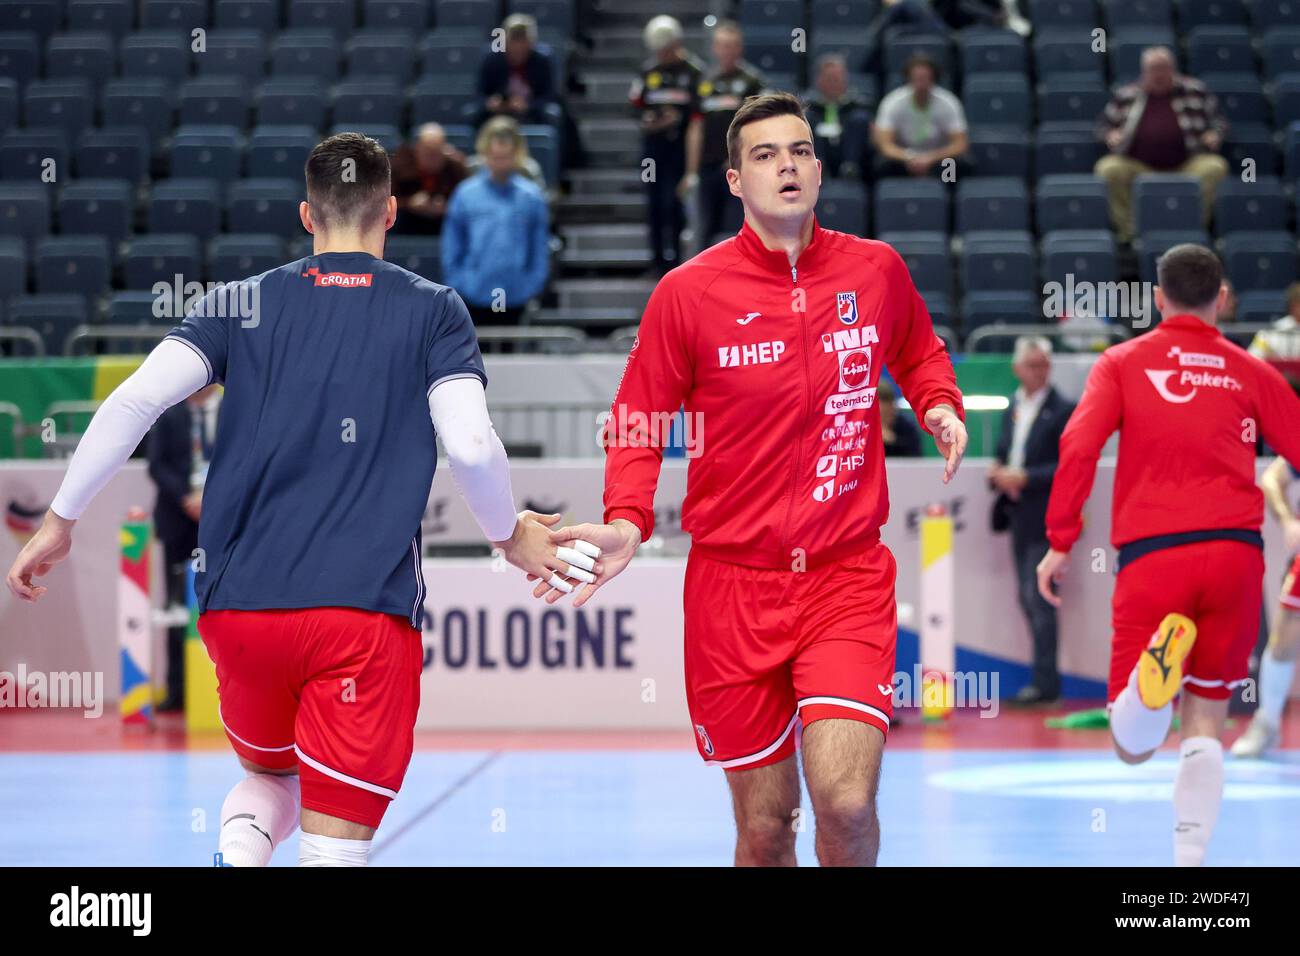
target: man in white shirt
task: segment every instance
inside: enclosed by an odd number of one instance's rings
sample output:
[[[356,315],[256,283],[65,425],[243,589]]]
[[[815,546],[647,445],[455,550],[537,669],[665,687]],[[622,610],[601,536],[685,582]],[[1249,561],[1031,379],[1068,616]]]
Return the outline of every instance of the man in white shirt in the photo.
[[[879,155],[876,165],[877,176],[927,176],[946,159],[960,160],[970,150],[966,120],[961,102],[954,94],[938,85],[939,69],[935,62],[923,54],[916,54],[907,61],[904,73],[907,82],[884,97],[877,112],[873,134]]]

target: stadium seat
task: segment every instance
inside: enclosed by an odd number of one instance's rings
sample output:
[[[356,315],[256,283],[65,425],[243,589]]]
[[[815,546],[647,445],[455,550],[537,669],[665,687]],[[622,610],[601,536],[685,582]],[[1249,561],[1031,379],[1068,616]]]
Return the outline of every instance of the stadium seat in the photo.
[[[0,235],[17,237],[27,240],[34,240],[50,232],[51,216],[50,191],[48,186],[37,183],[22,183],[2,182],[0,186]]]
[[[1187,36],[1188,69],[1192,76],[1199,77],[1209,73],[1255,73],[1256,69],[1251,37],[1246,27],[1241,25],[1211,25],[1194,27]]]
[[[338,40],[330,31],[315,30],[287,30],[282,32],[270,42],[271,74],[276,77],[291,76],[313,77],[326,82],[334,82],[338,79],[340,54]]]
[[[104,323],[118,325],[158,324],[165,321],[154,316],[154,308],[158,298],[150,291],[118,291],[110,294],[104,308]]]
[[[956,230],[959,235],[974,231],[1028,231],[1030,227],[1029,196],[1023,180],[1010,177],[983,176],[960,179],[956,193]]]
[[[960,261],[960,270],[963,292],[967,294],[977,291],[1007,291],[1030,292],[1036,289],[1036,257],[1032,238],[1028,233],[970,232],[964,238]]]
[[[1265,76],[1270,79],[1275,79],[1283,74],[1300,72],[1300,26],[1293,21],[1287,25],[1273,27],[1264,32],[1260,39],[1260,52]]]
[[[1300,122],[1296,122],[1287,127],[1284,135],[1285,169],[1288,180],[1294,183],[1300,182]]]
[[[1087,30],[1062,29],[1053,23],[1036,34],[1033,40],[1034,58],[1039,80],[1054,74],[1087,75],[1095,77],[1099,82],[1105,79],[1105,58],[1093,50],[1093,41]]]
[[[249,83],[256,82],[265,72],[267,53],[263,35],[258,30],[230,29],[213,29],[207,35],[207,53],[196,57],[197,71],[200,75],[227,75],[243,77]]]
[[[28,262],[27,243],[20,237],[9,235],[0,235],[0,306],[11,296],[27,293],[27,266]]]
[[[552,126],[528,124],[521,127],[529,152],[541,167],[545,181],[549,187],[558,186],[560,175],[560,152],[558,134]]]
[[[1040,178],[1036,191],[1036,221],[1039,235],[1059,230],[1104,230],[1110,228],[1107,193],[1105,184],[1090,174],[1054,174]]]
[[[816,213],[819,223],[827,228],[863,237],[867,236],[867,192],[861,182],[829,179],[823,182],[816,209]]]
[[[46,49],[46,76],[51,79],[84,79],[101,84],[116,74],[116,50],[114,38],[106,32],[72,32],[53,35],[50,39]]]
[[[196,27],[206,28],[209,24],[207,0],[143,0],[140,13],[140,28],[147,30],[179,30],[187,34]]]
[[[37,293],[70,293],[95,298],[110,287],[112,261],[108,241],[102,236],[82,235],[78,236],[47,236],[36,241],[34,255],[35,286]]]
[[[1023,76],[1027,75],[1027,53],[1024,39],[1010,30],[991,30],[979,28],[971,28],[961,31],[958,38],[958,43],[963,73],[967,78],[974,74],[991,74],[1014,73]]]
[[[1218,99],[1222,112],[1234,123],[1269,123],[1271,119],[1271,109],[1258,76],[1253,73],[1207,73],[1199,77]]]
[[[1300,22],[1300,0],[1251,0],[1250,7],[1251,20],[1257,32],[1262,34],[1269,29],[1294,25]]]
[[[943,184],[936,179],[891,178],[880,181],[874,190],[873,219],[877,231],[897,231],[902,229],[947,234],[949,230],[948,194]]]
[[[67,28],[71,31],[94,31],[107,33],[118,40],[131,30],[134,24],[134,5],[132,0],[68,0],[66,11]]]
[[[1030,173],[1030,142],[1028,134],[1023,130],[998,127],[973,128],[970,134],[970,152],[967,156],[974,164],[976,174],[1014,175],[1026,180]]]
[[[384,252],[384,259],[434,282],[441,282],[442,274],[439,243],[435,237],[419,236],[389,235],[386,240]]]
[[[1173,24],[1172,5],[1170,0],[1101,0],[1103,22],[1109,32],[1113,33],[1118,30],[1133,27],[1160,27],[1172,30]]]
[[[17,126],[19,117],[19,98],[17,81],[7,77],[0,77],[0,133]]]
[[[58,170],[68,170],[69,150],[67,134],[61,129],[22,129],[14,128],[0,136],[0,179],[39,182],[48,168],[47,162],[53,160],[53,172],[57,178]]]
[[[1040,324],[1046,321],[1042,314],[1042,301],[1037,292],[1021,291],[992,291],[981,290],[967,293],[962,310],[962,332],[967,335],[981,327],[997,324]]]
[[[1108,230],[1062,230],[1046,234],[1041,241],[1042,267],[1042,283],[1057,282],[1067,285],[1067,277],[1072,275],[1074,284],[1085,281],[1097,283],[1117,281],[1119,276],[1114,238]]]
[[[773,27],[747,29],[745,36],[745,58],[763,73],[799,72],[802,66],[804,55],[792,48],[790,28]]]
[[[99,129],[87,129],[78,137],[74,155],[74,166],[77,176],[127,180],[134,183],[143,180],[149,172],[150,144],[147,132],[139,127],[106,127]]]
[[[480,105],[480,99],[470,77],[458,78],[456,82],[445,76],[426,76],[409,88],[410,126],[415,127],[428,122],[451,123],[467,123],[472,121]]]
[[[23,85],[38,77],[40,70],[40,50],[38,38],[32,32],[0,31],[0,75],[10,78]]]
[[[843,57],[850,72],[860,69],[867,63],[870,49],[868,38],[863,34],[839,30],[820,30],[813,33],[809,48],[811,55],[810,63],[814,64],[823,56],[830,54],[837,54]],[[772,84],[774,88],[781,89],[798,88],[797,73],[793,84]]]
[[[190,232],[201,239],[208,239],[221,231],[221,196],[219,183],[213,179],[189,178],[174,178],[161,181],[153,185],[148,203],[147,223],[150,233],[171,233]]]
[[[285,241],[277,235],[232,233],[215,237],[207,246],[207,280],[213,282],[231,282],[254,276],[278,267],[286,262]]]
[[[259,233],[275,235],[283,239],[293,238],[302,234],[303,229],[298,214],[298,205],[305,197],[301,179],[247,179],[232,183],[229,188],[227,203],[227,222],[229,231],[243,233]]]
[[[1177,245],[1190,243],[1212,248],[1209,238],[1203,230],[1174,231],[1155,231],[1144,234],[1136,240],[1135,247],[1139,260],[1139,278],[1144,282],[1155,283],[1157,278],[1156,265],[1157,259],[1171,248]]]
[[[311,151],[321,138],[313,127],[290,125],[255,126],[249,137],[246,166],[247,176],[254,178],[296,178],[302,176],[305,163]]]
[[[1237,232],[1285,230],[1290,222],[1290,201],[1277,176],[1265,175],[1252,182],[1243,182],[1237,177],[1230,176],[1220,183],[1216,192],[1214,211],[1215,232],[1220,238]]]
[[[408,83],[414,74],[416,55],[414,40],[409,36],[401,33],[373,31],[364,31],[345,42],[344,48],[345,66],[344,75],[352,78],[367,79],[391,78],[400,83]]]
[[[279,0],[214,0],[213,9],[213,26],[219,29],[254,30],[264,33],[271,33],[279,28]]]
[[[1200,187],[1194,178],[1175,175],[1148,174],[1139,176],[1134,180],[1132,198],[1137,233],[1142,234],[1150,231],[1195,230],[1202,228],[1203,220]]]
[[[241,77],[220,75],[200,77],[187,80],[181,87],[179,93],[179,123],[187,125],[226,125],[241,128],[247,125],[249,113],[248,88]]]
[[[229,181],[239,176],[242,139],[238,130],[233,127],[211,126],[179,126],[173,139],[170,161],[171,176],[191,178],[211,178],[223,181]]]
[[[134,237],[127,243],[122,262],[122,273],[126,288],[130,290],[149,290],[158,282],[174,284],[176,275],[182,276],[183,282],[198,281],[201,274],[201,258],[198,240],[192,231],[177,234],[157,233]]]
[[[156,77],[174,83],[180,83],[189,72],[191,53],[184,34],[174,31],[161,32],[149,31],[129,34],[121,39],[119,46],[119,63],[122,76],[128,78]]]
[[[134,210],[134,183],[124,180],[100,179],[79,179],[69,183],[60,191],[56,205],[59,233],[66,235],[90,234],[101,235],[114,244],[122,240],[131,232]]]
[[[492,29],[501,25],[496,3],[486,3],[481,0],[434,0],[434,27],[443,32],[451,31],[462,34],[472,34],[479,37],[487,36]]]
[[[348,35],[356,30],[356,13],[354,0],[287,0],[287,26],[292,29],[314,29],[327,30],[338,36]]]
[[[771,28],[784,30],[788,34],[791,29],[805,26],[802,0],[738,0],[736,18],[746,32],[755,29]]]
[[[0,24],[4,24],[6,29],[34,33],[42,43],[60,29],[63,12],[63,0],[0,0]]]
[[[90,316],[85,297],[74,294],[38,294],[15,296],[8,301],[8,324],[32,328],[42,337],[47,355],[64,356],[68,338],[78,326],[87,324]]]
[[[1288,232],[1236,233],[1226,237],[1223,244],[1223,258],[1226,270],[1238,292],[1254,290],[1282,290],[1296,280],[1296,264],[1297,250],[1295,238]]]
[[[1055,27],[1075,28],[1080,27],[1090,29],[1100,24],[1096,0],[1028,0],[1027,13],[1037,32],[1044,29]]]
[[[93,125],[94,115],[94,103],[90,81],[82,79],[62,79],[58,80],[34,80],[27,85],[23,93],[23,105],[24,126],[60,128],[70,137],[74,137],[84,129]]]
[[[541,35],[569,37],[573,35],[576,27],[577,13],[575,9],[576,0],[510,0],[507,12],[530,15],[536,20]],[[798,23],[802,26],[802,17]]]
[[[334,87],[332,93],[332,122],[336,124],[362,125],[373,124],[402,125],[404,105],[401,86],[396,79],[380,77],[344,81]]]
[[[394,30],[409,34],[423,33],[429,26],[430,5],[422,0],[365,0],[363,10],[363,26],[368,29]]]
[[[1300,72],[1279,75],[1272,86],[1273,112],[1277,126],[1284,128],[1295,122],[1300,122]]]
[[[895,35],[890,28],[883,33],[883,57],[886,81],[884,87],[891,90],[904,82],[903,68],[909,58],[916,54],[925,54],[938,65],[942,77],[952,78],[953,68],[951,46],[945,37],[934,35],[911,34]]]
[[[1250,290],[1239,294],[1237,298],[1236,321],[1244,323],[1272,323],[1287,312],[1285,296],[1281,290]]]
[[[1143,51],[1154,46],[1168,47],[1177,58],[1179,49],[1174,32],[1170,28],[1150,26],[1132,26],[1115,33],[1108,42],[1108,56],[1111,80],[1115,85],[1136,82],[1140,73],[1140,62]]]
[[[102,121],[105,126],[136,127],[144,129],[149,137],[152,151],[156,151],[164,136],[168,136],[174,128],[175,97],[173,85],[161,78],[147,77],[113,80],[104,85],[100,103]]]
[[[1237,175],[1242,170],[1244,161],[1249,160],[1253,163],[1257,175],[1273,174],[1280,170],[1279,158],[1271,128],[1261,123],[1233,122],[1229,128],[1223,151],[1225,157],[1229,160],[1230,174]]]
[[[1095,122],[1104,109],[1109,99],[1109,94],[1098,74],[1049,73],[1043,77],[1037,91],[1038,116],[1060,121]]]
[[[300,77],[278,77],[267,80],[259,86],[254,96],[255,119],[258,126],[285,126],[306,127],[312,130],[324,128],[327,105],[316,80]]]
[[[962,98],[968,123],[974,128],[993,127],[1028,129],[1031,123],[1033,113],[1028,80],[1023,74],[1005,73],[982,73],[967,77]]]
[[[835,28],[853,30],[866,28],[872,21],[880,9],[880,0],[811,0],[811,24],[816,29]]]
[[[1185,32],[1200,26],[1213,25],[1246,25],[1248,21],[1247,3],[1242,0],[1176,0],[1177,16],[1180,28]]]
[[[477,78],[480,64],[488,48],[486,44],[476,49],[473,45],[467,44],[464,36],[448,35],[435,31],[424,36],[417,45],[422,79],[433,77],[448,77]]]
[[[894,233],[882,233],[877,238],[891,245],[903,259],[907,266],[914,285],[925,297],[934,292],[950,297],[953,287],[952,258],[949,251],[948,238],[942,233],[910,232],[905,231]]]

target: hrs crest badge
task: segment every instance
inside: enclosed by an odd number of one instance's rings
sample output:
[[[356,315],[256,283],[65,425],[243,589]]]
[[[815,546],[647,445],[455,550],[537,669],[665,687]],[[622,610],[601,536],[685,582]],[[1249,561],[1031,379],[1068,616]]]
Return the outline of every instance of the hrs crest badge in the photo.
[[[858,310],[856,300],[856,292],[837,292],[837,312],[839,320],[846,325],[854,325],[858,319]]]

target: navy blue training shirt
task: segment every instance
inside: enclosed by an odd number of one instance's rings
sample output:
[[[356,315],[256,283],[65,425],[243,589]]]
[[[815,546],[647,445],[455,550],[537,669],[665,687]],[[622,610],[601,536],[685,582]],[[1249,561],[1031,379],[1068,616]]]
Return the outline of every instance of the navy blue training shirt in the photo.
[[[206,569],[195,576],[199,609],[252,610],[344,606],[400,615],[419,628],[425,588],[420,567],[420,528],[438,456],[427,396],[441,381],[472,376],[487,381],[473,325],[457,293],[363,252],[318,254],[210,292],[169,335],[194,348],[210,368],[210,381],[225,384],[214,452],[204,491],[199,537]]]

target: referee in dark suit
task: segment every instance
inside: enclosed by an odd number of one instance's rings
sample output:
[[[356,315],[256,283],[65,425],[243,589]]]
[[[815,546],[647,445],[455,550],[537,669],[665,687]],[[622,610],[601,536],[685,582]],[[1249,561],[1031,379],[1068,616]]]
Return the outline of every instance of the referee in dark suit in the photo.
[[[1057,664],[1057,611],[1038,594],[1036,566],[1049,548],[1046,536],[1045,517],[1058,460],[1060,436],[1074,408],[1048,382],[1051,366],[1051,342],[1043,337],[1023,336],[1014,343],[1013,371],[1020,384],[1003,418],[996,450],[996,462],[989,470],[990,485],[999,492],[993,508],[992,525],[995,532],[1010,530],[1020,603],[1033,639],[1032,681],[1017,694],[1015,703],[1025,705],[1054,702],[1060,695],[1060,680]]]
[[[209,403],[218,386],[211,385],[166,410],[153,427],[146,442],[149,473],[157,488],[154,516],[155,533],[163,545],[168,606],[185,605],[188,566],[198,545],[198,524],[201,508],[202,482],[215,440],[215,410]],[[175,626],[168,629],[166,695],[159,712],[176,712],[184,707],[184,646],[187,626]]]

